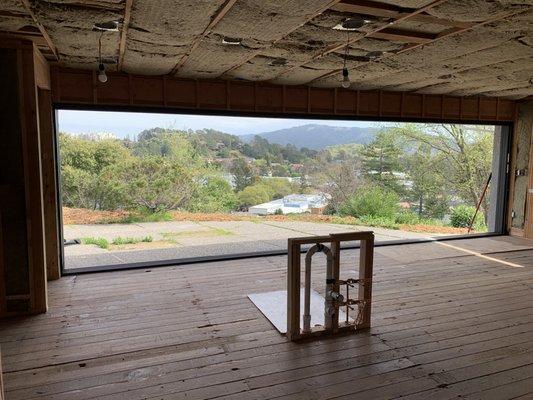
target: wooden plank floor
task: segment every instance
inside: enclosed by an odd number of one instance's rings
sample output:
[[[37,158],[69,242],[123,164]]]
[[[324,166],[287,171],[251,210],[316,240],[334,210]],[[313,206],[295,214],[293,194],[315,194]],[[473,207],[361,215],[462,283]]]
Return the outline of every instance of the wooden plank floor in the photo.
[[[50,283],[50,313],[41,316],[3,321],[0,332],[7,400],[144,399],[355,399],[506,399],[533,399],[533,242],[505,237],[435,243],[376,248],[372,330],[356,334],[301,343],[291,343],[278,333],[246,297],[250,293],[277,290],[285,287],[286,257],[275,257],[141,270],[122,271],[72,276]],[[355,269],[356,251],[343,251],[342,274],[346,276]],[[323,262],[317,259],[313,273],[314,288],[323,292]]]

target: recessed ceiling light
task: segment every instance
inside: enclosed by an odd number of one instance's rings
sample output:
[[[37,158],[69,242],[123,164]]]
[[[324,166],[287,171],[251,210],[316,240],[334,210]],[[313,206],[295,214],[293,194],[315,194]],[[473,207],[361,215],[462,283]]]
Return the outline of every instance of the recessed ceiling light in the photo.
[[[108,21],[104,22],[99,22],[94,24],[93,26],[93,30],[98,31],[118,31],[118,21]]]
[[[240,45],[242,41],[242,39],[240,38],[235,38],[225,37],[222,39],[222,43],[228,45]]]
[[[365,24],[365,20],[361,17],[357,15],[354,15],[354,16],[345,20],[339,24],[332,28],[338,30],[352,31],[356,30],[360,28]]]

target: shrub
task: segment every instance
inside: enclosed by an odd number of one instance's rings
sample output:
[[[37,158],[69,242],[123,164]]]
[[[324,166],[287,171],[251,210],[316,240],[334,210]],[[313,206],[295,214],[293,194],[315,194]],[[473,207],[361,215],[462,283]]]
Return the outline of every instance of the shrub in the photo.
[[[112,223],[116,223],[116,222],[125,224],[145,222],[151,222],[172,221],[173,217],[171,213],[166,211],[157,211],[153,213],[146,209],[141,208],[139,211],[132,212],[127,215],[119,220],[110,222],[105,220],[101,222],[105,224]]]
[[[395,192],[377,187],[365,188],[360,189],[346,200],[341,206],[339,211],[341,215],[345,216],[362,217],[360,216],[371,217],[378,217],[387,218],[393,221],[399,210],[398,201],[399,203],[399,197]]]
[[[82,244],[95,245],[103,249],[107,249],[109,247],[109,243],[105,238],[97,237],[99,238],[91,237],[87,237],[81,239]]]
[[[253,185],[245,188],[245,189],[238,193],[237,197],[239,206],[244,207],[248,207],[260,204],[267,202],[271,199],[270,195],[266,189],[261,185]]]
[[[134,244],[142,242],[150,242],[154,241],[152,236],[147,236],[142,238],[124,237],[126,238],[120,237],[114,238],[112,242],[113,245],[117,245]]]
[[[186,205],[196,190],[198,185],[194,177],[195,171],[181,161],[171,158],[151,156],[140,158],[133,158],[119,167],[115,173],[115,178],[124,188],[128,200],[132,208],[142,208],[147,210],[151,213],[161,212],[178,209]]]
[[[412,225],[414,225],[420,223],[420,218],[417,213],[414,212],[409,210],[405,210],[398,213],[395,218],[395,222],[399,224]]]
[[[362,215],[357,220],[358,224],[365,225],[363,226],[380,227],[390,229],[399,229],[399,225],[398,225],[393,218],[376,216],[368,215]]]
[[[284,214],[282,209],[280,208],[279,208],[275,210],[274,214],[277,215],[282,215]]]
[[[454,227],[467,228],[470,224],[473,217],[475,213],[475,207],[464,205],[460,205],[453,208],[450,219],[451,225]],[[484,223],[484,219],[483,212],[479,211],[474,222],[474,227],[478,230],[482,230]]]
[[[196,192],[187,208],[189,211],[196,212],[212,213],[219,212],[227,212],[233,210],[235,207],[237,202],[237,198],[230,184],[221,177],[215,176],[210,176],[205,179],[205,181]]]

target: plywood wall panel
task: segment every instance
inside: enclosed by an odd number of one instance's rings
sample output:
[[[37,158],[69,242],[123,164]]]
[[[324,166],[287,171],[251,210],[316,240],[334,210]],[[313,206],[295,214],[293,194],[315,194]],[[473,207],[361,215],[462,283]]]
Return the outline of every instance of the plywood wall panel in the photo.
[[[437,119],[438,118],[442,118],[445,113],[444,109],[443,96],[437,95],[425,95],[424,101],[424,105],[423,116],[429,118]]]
[[[55,102],[81,103],[94,102],[93,93],[93,75],[90,71],[72,72],[69,71],[64,73],[54,75],[55,81],[53,85],[54,90],[53,94]]]
[[[338,114],[353,115],[357,110],[357,92],[349,90],[337,90],[337,97],[336,110]]]
[[[498,99],[488,98],[479,98],[479,117],[484,120],[494,120],[497,118],[498,108]]]
[[[253,111],[255,106],[254,97],[255,91],[254,84],[250,83],[240,83],[238,84],[229,86],[228,90],[229,102],[229,109],[233,110],[242,111]]]
[[[187,80],[167,79],[165,82],[165,95],[164,102],[168,107],[189,109],[197,107],[197,86],[195,81]]]
[[[132,99],[132,103],[135,104],[153,106],[164,106],[164,81],[161,79],[158,80],[150,79],[150,77],[132,76],[131,78],[130,87]]]
[[[256,85],[256,111],[279,113],[283,111],[283,86],[265,85]]]
[[[96,80],[95,84],[97,91],[97,96],[96,101],[98,104],[121,105],[129,105],[133,95],[130,92],[130,79],[126,76],[110,76],[108,82],[104,84]]]
[[[287,86],[285,89],[285,111],[291,113],[307,113],[308,111],[310,90],[306,87],[295,87]]]
[[[444,118],[455,119],[461,119],[461,104],[462,102],[460,98],[445,96],[442,97],[443,116]]]
[[[209,81],[180,79],[164,76],[150,76],[142,77],[124,74],[110,74],[107,84],[97,83],[95,72],[55,68],[52,72],[53,99],[56,104],[67,105],[111,105],[122,106],[126,105],[145,108],[193,109],[206,111],[229,110],[246,112],[299,114],[312,116],[335,115],[365,118],[407,120],[437,120],[490,121],[511,122],[514,118],[515,102],[509,100],[485,99],[474,97],[467,98],[403,92],[345,90],[341,88],[321,88],[219,80]]]
[[[207,108],[216,110],[225,109],[227,108],[228,101],[227,90],[227,84],[223,81],[198,81],[198,94],[197,92],[198,100],[198,104],[200,108]]]
[[[320,114],[335,114],[335,97],[336,93],[334,90],[318,88],[311,88],[310,93],[310,112]]]
[[[498,99],[497,116],[496,120],[503,121],[513,121],[515,117],[516,106],[516,102],[510,100],[504,99]]]
[[[380,105],[380,116],[389,117],[400,117],[402,113],[402,104],[403,100],[401,92],[382,92],[381,96]]]
[[[378,91],[370,91],[368,92],[359,92],[358,111],[361,116],[370,116],[375,117],[379,116],[379,112],[380,108],[379,103],[380,99],[380,95]]]
[[[462,102],[461,111],[461,116],[462,118],[471,119],[479,119],[479,98],[463,98]]]
[[[424,105],[424,95],[415,94],[411,93],[404,93],[404,100],[402,104],[402,117],[410,118],[415,117],[419,117],[423,115]]]

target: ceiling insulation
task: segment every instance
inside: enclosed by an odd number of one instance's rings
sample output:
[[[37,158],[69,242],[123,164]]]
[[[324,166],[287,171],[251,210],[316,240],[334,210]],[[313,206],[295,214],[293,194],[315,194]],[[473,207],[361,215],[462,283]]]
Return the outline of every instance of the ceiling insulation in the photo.
[[[26,9],[25,8],[22,4],[20,0],[3,0],[0,4],[0,8],[2,11],[13,12],[27,13]]]
[[[0,31],[40,41],[38,45],[41,49],[48,44],[38,30],[44,28],[59,56],[59,61],[53,61],[52,52],[44,52],[50,60],[67,67],[96,69],[98,54],[98,39],[102,37],[102,56],[110,69],[117,68],[129,73],[153,75],[171,75],[190,78],[215,78],[270,82],[290,85],[305,84],[323,87],[339,87],[346,45],[348,45],[346,64],[350,71],[351,89],[382,89],[444,94],[474,94],[520,98],[532,95],[530,76],[533,70],[533,0],[444,0],[433,6],[432,0],[377,0],[373,2],[354,0],[349,2],[325,0],[28,0],[29,10],[22,0],[1,0],[0,5]],[[355,31],[349,32],[332,29],[354,15],[353,7],[367,7],[366,23]],[[118,21],[118,32],[94,32],[94,23]],[[237,44],[224,43],[235,40]]]

